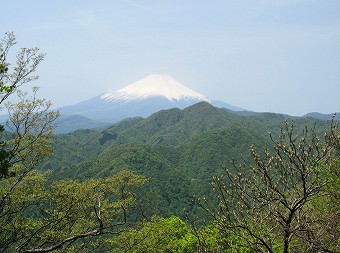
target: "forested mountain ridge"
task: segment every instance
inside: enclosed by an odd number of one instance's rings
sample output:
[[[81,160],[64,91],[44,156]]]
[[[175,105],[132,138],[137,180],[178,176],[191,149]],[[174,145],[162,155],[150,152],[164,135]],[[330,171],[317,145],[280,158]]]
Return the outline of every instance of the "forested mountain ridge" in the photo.
[[[161,111],[145,119],[139,118],[129,119],[102,130],[79,130],[72,133],[52,136],[60,113],[50,110],[51,102],[37,97],[38,88],[32,88],[32,97],[27,93],[18,91],[19,102],[6,101],[22,84],[37,79],[31,75],[44,57],[36,48],[22,48],[16,56],[17,60],[13,69],[8,68],[11,64],[6,61],[9,49],[16,44],[14,33],[6,33],[4,39],[0,40],[0,105],[5,101],[9,111],[8,132],[0,124],[0,252],[35,253],[52,252],[108,252],[112,253],[171,252],[199,253],[206,252],[288,253],[299,252],[339,252],[340,246],[340,202],[340,133],[337,119],[326,122],[313,119],[294,118],[286,115],[265,113],[233,112],[213,107],[206,103],[200,103],[182,110],[177,109]],[[97,124],[81,117],[73,118],[66,121],[75,120]],[[54,151],[56,156],[46,160]]]
[[[316,112],[313,112],[306,114],[302,117],[309,117],[316,118],[322,120],[331,120],[334,114],[324,114]],[[336,120],[340,120],[340,115],[338,112],[335,117]]]
[[[284,115],[268,113],[258,114],[251,116],[240,116],[224,109],[217,108],[205,102],[201,102],[181,110],[179,109],[162,110],[146,118],[134,118],[125,120],[103,130],[78,130],[72,133],[56,135],[54,139],[54,156],[44,164],[43,169],[52,169],[52,179],[76,178],[82,179],[107,176],[120,170],[127,169],[149,178],[149,182],[141,192],[144,197],[141,202],[149,203],[150,213],[166,216],[173,214],[183,217],[183,208],[191,209],[191,196],[195,194],[209,195],[211,191],[210,181],[213,175],[222,173],[221,165],[232,166],[230,160],[240,161],[241,159],[250,160],[251,156],[249,151],[250,145],[254,144],[260,149],[270,146],[269,131],[277,132],[284,124],[285,119],[293,120],[297,130],[307,125],[311,126],[316,125],[321,130],[327,127],[327,122],[304,118],[294,118]]]

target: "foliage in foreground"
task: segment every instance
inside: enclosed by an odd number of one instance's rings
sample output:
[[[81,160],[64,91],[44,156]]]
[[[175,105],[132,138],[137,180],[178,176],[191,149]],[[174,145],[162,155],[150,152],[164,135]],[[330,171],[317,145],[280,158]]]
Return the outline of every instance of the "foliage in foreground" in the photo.
[[[130,172],[124,171],[103,179],[91,179],[81,182],[74,180],[57,181],[50,185],[46,185],[46,174],[42,174],[36,171],[31,171],[21,178],[21,169],[17,168],[17,176],[1,181],[0,196],[6,196],[1,203],[0,225],[2,229],[0,233],[0,251],[5,252],[47,252],[63,248],[72,243],[80,247],[89,238],[108,234],[113,235],[119,233],[127,228],[127,219],[128,211],[135,201],[134,191],[144,183],[146,179]],[[77,242],[83,240],[81,244]]]
[[[281,252],[285,253],[294,252],[338,252],[340,248],[340,213],[338,208],[339,200],[339,149],[340,137],[337,122],[333,122],[330,130],[322,142],[316,135],[314,129],[305,129],[301,137],[295,134],[293,126],[287,123],[277,140],[272,139],[274,145],[273,150],[265,150],[263,156],[252,147],[253,164],[243,163],[235,166],[232,170],[225,168],[225,175],[213,177],[213,186],[219,201],[219,208],[211,208],[206,201],[198,199],[197,201],[211,216],[217,225],[221,238],[225,239],[225,250],[246,250],[243,252]],[[204,244],[201,252],[210,252],[204,250]]]
[[[194,253],[197,243],[197,239],[190,231],[186,223],[176,216],[172,216],[168,218],[153,217],[150,221],[143,223],[140,227],[133,231],[127,231],[121,234],[118,238],[108,239],[104,242],[108,245],[108,252],[116,253],[129,252],[133,253],[148,252],[152,253],[173,252],[179,253],[181,252]]]
[[[12,94],[16,92],[19,87],[38,78],[39,77],[33,75],[39,63],[43,60],[45,55],[39,52],[38,48],[21,48],[16,55],[16,64],[12,66],[8,60],[10,58],[10,52],[12,48],[17,42],[13,33],[6,33],[5,37],[0,40],[0,105],[2,105]],[[27,149],[22,150],[16,149],[20,143],[8,147],[6,142],[1,137],[0,146],[0,179],[7,176],[11,175],[9,168],[15,163],[18,153],[26,153],[20,151],[27,151],[31,147],[32,141],[26,144]],[[31,127],[30,122],[26,122],[24,125],[20,125],[21,128],[15,125],[14,133],[22,133],[27,129]],[[0,125],[0,134],[4,132],[4,127]],[[30,116],[32,116],[33,112],[26,109]],[[15,140],[25,141],[22,138],[16,138]],[[42,107],[46,105],[38,101]],[[23,103],[25,109],[30,108]],[[46,112],[44,108],[40,108],[42,112]],[[38,117],[36,122],[42,122]],[[46,130],[46,128],[42,128],[38,130]],[[21,115],[25,115],[23,112]],[[50,117],[51,120],[54,117]],[[33,108],[37,109],[38,107]]]

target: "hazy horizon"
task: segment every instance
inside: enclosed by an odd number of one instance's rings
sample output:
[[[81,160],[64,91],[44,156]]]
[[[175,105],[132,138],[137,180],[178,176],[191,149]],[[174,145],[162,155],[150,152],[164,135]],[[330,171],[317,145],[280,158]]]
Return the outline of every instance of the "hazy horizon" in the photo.
[[[17,38],[18,45],[13,49],[12,54],[21,47],[37,47],[46,54],[46,58],[38,68],[39,80],[29,86],[40,86],[40,96],[51,100],[55,107],[73,104],[104,93],[110,90],[116,90],[145,77],[150,74],[167,74],[187,87],[204,95],[211,99],[223,101],[235,106],[258,112],[272,112],[300,116],[310,112],[331,113],[340,110],[340,1],[296,0],[223,1],[217,0],[209,2],[203,1],[154,1],[121,0],[113,1],[61,1],[55,2],[39,0],[25,2],[14,0],[2,3],[2,13],[0,17],[0,36],[4,38],[5,32],[13,31]]]

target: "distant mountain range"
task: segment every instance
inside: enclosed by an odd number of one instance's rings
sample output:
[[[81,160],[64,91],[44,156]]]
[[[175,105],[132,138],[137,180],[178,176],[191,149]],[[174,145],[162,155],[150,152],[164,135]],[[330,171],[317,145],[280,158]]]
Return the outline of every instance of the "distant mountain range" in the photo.
[[[62,115],[80,115],[97,121],[113,123],[126,118],[139,116],[146,117],[160,110],[174,108],[178,108],[182,109],[199,102],[204,101],[218,107],[223,107],[235,111],[242,111],[242,108],[236,107],[224,102],[212,100],[201,94],[188,88],[167,75],[152,74],[119,90],[111,91],[79,103],[72,105],[59,108]]]
[[[206,102],[216,107],[228,110],[235,114],[242,116],[252,116],[258,114],[257,112],[248,111],[242,108],[231,105],[225,102],[213,100],[197,92],[190,89],[167,75],[156,74],[152,74],[144,78],[120,89],[107,92],[76,104],[66,106],[59,108],[61,116],[57,121],[56,133],[65,133],[72,132],[78,129],[84,129],[101,128],[120,121],[127,118],[141,117],[145,118],[161,110],[165,110],[173,108],[183,109],[200,102]],[[301,116],[305,118],[310,117],[325,120],[332,120],[332,114],[323,114],[314,112]],[[0,115],[0,124],[4,125],[8,115]],[[338,113],[335,119],[340,120],[340,116]]]
[[[303,116],[305,118],[309,117],[314,118],[316,118],[322,120],[332,120],[332,119],[334,115],[335,114],[324,114],[316,112],[313,112],[309,113]],[[337,113],[335,117],[336,120],[340,120],[340,113]]]
[[[108,126],[110,124],[90,119],[80,115],[61,115],[57,120],[57,128],[55,129],[55,133],[67,133],[75,131],[79,129],[87,129],[100,128]]]

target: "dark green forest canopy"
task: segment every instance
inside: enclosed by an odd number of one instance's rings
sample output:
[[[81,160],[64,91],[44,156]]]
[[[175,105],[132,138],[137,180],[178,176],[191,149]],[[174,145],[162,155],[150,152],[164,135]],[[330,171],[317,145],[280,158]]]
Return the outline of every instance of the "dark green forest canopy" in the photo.
[[[74,178],[83,180],[93,177],[97,178],[104,177],[121,170],[127,169],[149,178],[149,181],[140,192],[143,197],[141,202],[150,204],[146,208],[150,213],[165,216],[174,214],[184,218],[183,208],[196,212],[191,200],[192,195],[211,196],[211,176],[223,173],[221,166],[232,166],[231,161],[251,160],[250,146],[254,145],[261,150],[272,145],[268,132],[278,133],[280,128],[284,127],[286,120],[294,122],[296,132],[300,134],[306,125],[310,128],[315,127],[320,133],[329,127],[330,122],[318,120],[311,118],[300,118],[270,113],[262,113],[246,116],[241,116],[227,110],[214,107],[204,101],[182,110],[177,109],[163,110],[156,113],[145,119],[141,118],[127,119],[104,130],[78,130],[73,133],[54,135],[54,156],[42,166],[42,170],[52,169],[52,180],[68,178]]]

